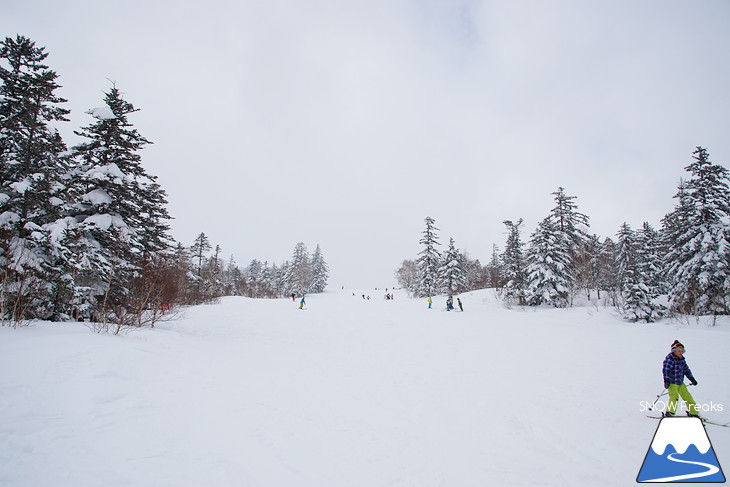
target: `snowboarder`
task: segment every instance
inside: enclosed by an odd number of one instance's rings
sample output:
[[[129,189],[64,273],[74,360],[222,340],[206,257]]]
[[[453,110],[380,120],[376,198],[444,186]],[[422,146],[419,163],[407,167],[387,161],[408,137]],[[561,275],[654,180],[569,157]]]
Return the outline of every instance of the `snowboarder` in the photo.
[[[671,347],[671,352],[665,357],[663,364],[663,371],[664,387],[668,390],[669,398],[669,402],[664,416],[670,417],[676,414],[678,399],[680,395],[687,407],[687,414],[690,416],[699,416],[698,408],[684,381],[685,375],[692,385],[697,385],[697,382],[688,366],[684,357],[685,348],[683,344],[676,339]]]
[[[305,303],[305,299],[306,298],[302,297],[300,303],[299,309],[303,309],[305,304],[307,303]]]
[[[457,302],[461,312],[465,311],[463,310],[463,306],[461,301],[460,298],[457,297]]]
[[[449,311],[453,309],[453,297],[451,296],[450,295],[447,299],[447,308],[446,306],[447,311]]]
[[[432,304],[433,302],[431,297],[429,296],[427,301],[428,303],[428,309],[431,309],[432,308]]]

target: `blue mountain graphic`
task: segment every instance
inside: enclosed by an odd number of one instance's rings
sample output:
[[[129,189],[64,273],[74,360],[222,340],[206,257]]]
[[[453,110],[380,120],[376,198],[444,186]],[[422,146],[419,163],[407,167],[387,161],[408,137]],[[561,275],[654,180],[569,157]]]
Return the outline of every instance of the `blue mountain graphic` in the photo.
[[[702,474],[710,470],[705,466],[685,463],[680,462],[698,462],[712,465],[719,468],[719,463],[712,447],[704,454],[700,453],[695,445],[691,444],[684,453],[678,454],[674,446],[670,444],[666,448],[663,455],[657,455],[650,447],[636,482],[649,482],[679,476],[697,474],[696,478],[676,480],[680,482],[722,483],[726,480],[721,469],[714,474],[702,476]]]

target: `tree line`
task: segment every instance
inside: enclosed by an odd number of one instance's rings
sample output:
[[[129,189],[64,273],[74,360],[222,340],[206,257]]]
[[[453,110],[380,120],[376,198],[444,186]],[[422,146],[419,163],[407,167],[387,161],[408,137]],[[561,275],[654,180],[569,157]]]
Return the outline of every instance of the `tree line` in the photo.
[[[277,298],[293,295],[302,296],[309,293],[320,293],[325,290],[329,276],[329,269],[319,244],[311,255],[303,241],[296,244],[291,258],[278,265],[254,259],[244,268],[240,268],[232,257],[225,263],[221,258],[221,248],[217,244],[213,250],[206,233],[201,233],[190,248],[179,246],[178,250],[183,256],[182,261],[188,263],[187,275],[180,298],[182,304],[196,304],[213,301],[224,296],[244,296],[254,298]]]
[[[674,209],[663,217],[658,231],[647,222],[635,230],[623,223],[614,238],[600,238],[589,233],[589,217],[578,210],[575,196],[568,196],[562,187],[553,193],[555,205],[530,236],[528,243],[523,240],[523,220],[504,220],[508,236],[502,253],[495,247],[490,263],[473,274],[481,277],[469,281],[470,270],[466,260],[453,251],[453,238],[447,252],[442,256],[438,250],[438,240],[433,218],[426,218],[426,228],[420,243],[424,246],[417,260],[406,260],[396,272],[399,283],[415,296],[459,292],[485,286],[496,288],[506,302],[521,305],[546,305],[561,308],[572,306],[576,297],[582,294],[589,300],[594,299],[615,307],[629,320],[651,322],[668,313],[697,316],[730,314],[730,179],[727,169],[712,162],[707,149],[698,146],[692,154],[692,162],[684,168],[690,175],[679,183]]]
[[[328,271],[318,246],[311,260],[303,243],[297,245],[294,261],[268,270],[272,280],[260,276],[254,264],[243,271],[230,262],[222,265],[219,246],[212,256],[204,233],[188,248],[170,238],[166,193],[142,165],[140,151],[153,142],[140,135],[128,119],[137,109],[126,100],[115,84],[105,93],[104,106],[87,111],[94,121],[74,132],[82,141],[69,149],[54,124],[68,121],[69,110],[61,106],[67,101],[56,94],[58,74],[45,64],[48,53],[29,39],[19,35],[14,38],[6,37],[0,44],[0,320],[16,324],[24,319],[83,320],[134,326],[154,323],[163,305],[202,303],[226,294],[274,295],[323,291]]]

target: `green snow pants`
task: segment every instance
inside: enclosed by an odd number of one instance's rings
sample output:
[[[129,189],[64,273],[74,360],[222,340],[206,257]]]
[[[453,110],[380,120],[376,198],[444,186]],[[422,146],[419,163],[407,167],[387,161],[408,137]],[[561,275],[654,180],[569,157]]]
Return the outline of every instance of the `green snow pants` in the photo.
[[[671,384],[668,389],[669,399],[667,411],[673,414],[676,414],[678,399],[679,395],[683,399],[690,414],[695,415],[699,414],[699,410],[693,398],[685,384]]]

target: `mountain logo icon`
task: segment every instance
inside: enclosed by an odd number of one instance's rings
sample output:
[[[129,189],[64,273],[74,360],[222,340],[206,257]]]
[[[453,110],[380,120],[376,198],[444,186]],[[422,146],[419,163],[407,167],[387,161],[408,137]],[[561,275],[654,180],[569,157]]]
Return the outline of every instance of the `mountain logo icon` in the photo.
[[[708,436],[703,423],[699,418],[687,417],[672,417],[661,419],[636,480],[640,482],[655,483],[678,482],[722,483],[726,480]]]

